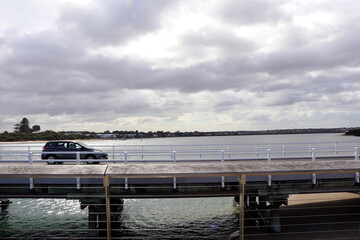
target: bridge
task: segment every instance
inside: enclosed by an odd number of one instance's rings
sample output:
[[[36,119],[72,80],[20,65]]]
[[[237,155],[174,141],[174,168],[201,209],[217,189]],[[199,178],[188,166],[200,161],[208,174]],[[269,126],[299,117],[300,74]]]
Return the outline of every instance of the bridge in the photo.
[[[30,198],[45,197],[79,199],[84,207],[89,207],[89,232],[94,234],[96,229],[107,230],[103,235],[109,240],[117,227],[112,222],[112,212],[119,212],[115,208],[121,204],[123,198],[196,197],[234,196],[239,205],[239,235],[243,240],[245,218],[256,219],[258,223],[267,226],[274,232],[281,232],[280,215],[280,206],[286,205],[290,194],[334,192],[358,192],[360,167],[358,143],[347,142],[343,143],[280,144],[276,146],[254,145],[229,145],[225,146],[213,145],[189,146],[184,145],[154,146],[101,146],[110,155],[108,160],[99,160],[100,164],[85,164],[85,160],[79,158],[70,160],[62,159],[56,160],[66,162],[62,165],[49,165],[39,157],[41,153],[37,146],[1,146],[0,177],[0,197],[4,200],[17,197]],[[100,214],[98,209],[90,207],[96,204],[101,205]]]

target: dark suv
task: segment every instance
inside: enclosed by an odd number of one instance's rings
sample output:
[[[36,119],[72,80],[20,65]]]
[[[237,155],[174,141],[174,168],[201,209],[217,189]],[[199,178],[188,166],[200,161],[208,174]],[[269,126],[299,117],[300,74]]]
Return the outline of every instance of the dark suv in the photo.
[[[80,152],[80,159],[89,159],[85,162],[89,164],[92,163],[99,163],[98,161],[94,161],[94,159],[107,159],[108,155],[102,151],[94,149],[90,147],[83,143],[70,141],[52,141],[46,143],[43,149],[41,156],[42,159],[47,161],[48,164],[53,164],[57,163],[60,164],[64,163],[60,161],[56,161],[56,159],[76,159],[76,152]]]

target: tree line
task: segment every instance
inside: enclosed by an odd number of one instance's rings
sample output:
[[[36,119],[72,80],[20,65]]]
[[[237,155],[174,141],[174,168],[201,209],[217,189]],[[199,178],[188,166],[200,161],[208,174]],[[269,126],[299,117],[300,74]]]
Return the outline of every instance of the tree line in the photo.
[[[354,128],[349,130],[344,134],[347,135],[356,136],[360,136],[360,128]]]
[[[52,140],[64,140],[85,139],[89,139],[89,136],[82,135],[70,134],[63,132],[57,132],[49,130],[40,133],[41,128],[40,125],[34,125],[30,128],[30,123],[28,119],[24,117],[20,122],[15,124],[13,132],[6,132],[0,133],[0,141],[24,141],[45,140],[43,141]]]
[[[103,134],[110,134],[120,139],[135,138],[143,138],[184,137],[217,136],[244,135],[258,135],[281,134],[320,133],[345,133],[345,135],[349,135],[360,136],[360,128],[336,128],[326,129],[323,128],[319,129],[286,129],[258,131],[231,131],[209,132],[179,132],[181,131],[171,132],[158,131],[154,132],[150,131],[149,132],[131,131],[115,131],[111,132],[107,129]],[[0,133],[0,141],[28,141],[41,140],[45,141],[50,140],[65,140],[84,139],[101,138],[102,134],[98,134],[94,132],[82,131],[84,132],[57,132],[49,130],[41,132],[41,125],[35,125],[31,126],[29,120],[25,117],[18,123],[14,124],[14,132],[6,132]]]

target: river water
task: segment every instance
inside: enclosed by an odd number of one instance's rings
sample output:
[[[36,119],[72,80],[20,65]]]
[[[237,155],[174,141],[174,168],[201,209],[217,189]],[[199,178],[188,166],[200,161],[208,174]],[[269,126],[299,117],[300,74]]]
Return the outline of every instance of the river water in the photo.
[[[119,230],[123,233],[118,239],[226,239],[230,234],[238,229],[237,207],[232,197],[223,197],[219,198],[197,198],[175,199],[125,199],[122,217],[123,224]],[[2,206],[0,214],[0,239],[79,239],[86,238],[88,232],[87,228],[88,208],[81,210],[79,201],[75,200],[55,199],[11,199],[12,203],[7,207]],[[359,142],[360,138],[344,136],[340,134],[298,134],[294,135],[233,136],[205,137],[170,138],[164,138],[120,140],[83,141],[89,145],[178,145],[207,144],[250,144],[273,143],[289,143],[350,142]],[[42,148],[44,143],[40,142],[28,143],[2,143],[0,146],[17,146],[22,145]]]

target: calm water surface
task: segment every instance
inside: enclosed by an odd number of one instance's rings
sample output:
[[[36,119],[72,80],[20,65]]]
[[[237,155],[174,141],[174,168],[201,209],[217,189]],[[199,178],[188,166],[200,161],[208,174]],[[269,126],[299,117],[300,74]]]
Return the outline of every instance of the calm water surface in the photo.
[[[127,239],[225,239],[238,228],[238,219],[236,215],[237,208],[232,198],[198,198],[176,199],[125,199],[123,213],[120,220],[124,222],[120,230],[124,234],[120,237]],[[0,214],[0,239],[68,239],[73,238],[77,239],[86,238],[87,228],[88,209],[81,210],[79,201],[75,200],[53,199],[11,199],[12,203],[7,207],[2,207]],[[202,137],[173,138],[118,140],[83,141],[89,145],[174,145],[179,144],[183,145],[200,144],[244,144],[312,142],[341,142],[354,141],[359,142],[360,138],[344,136],[340,134],[300,134],[297,135],[236,136]],[[0,146],[11,145],[29,145],[42,147],[44,143],[4,143]]]

